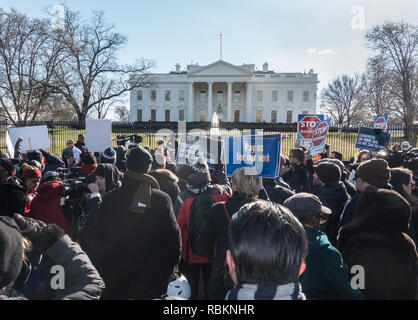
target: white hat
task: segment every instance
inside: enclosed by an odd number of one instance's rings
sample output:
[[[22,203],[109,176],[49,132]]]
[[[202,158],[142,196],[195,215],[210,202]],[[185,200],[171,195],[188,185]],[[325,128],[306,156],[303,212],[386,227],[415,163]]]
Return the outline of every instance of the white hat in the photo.
[[[169,297],[179,297],[185,299],[189,299],[191,296],[191,289],[189,284],[186,278],[182,275],[176,280],[171,282],[168,286],[166,295]]]

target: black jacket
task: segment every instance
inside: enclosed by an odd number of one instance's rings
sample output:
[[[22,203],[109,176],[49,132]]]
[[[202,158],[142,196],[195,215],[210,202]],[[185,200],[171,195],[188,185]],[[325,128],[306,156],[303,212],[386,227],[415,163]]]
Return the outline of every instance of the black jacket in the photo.
[[[180,189],[177,183],[178,179],[172,171],[161,169],[159,170],[150,172],[149,175],[153,176],[157,181],[160,187],[160,190],[166,193],[170,196],[173,206],[175,202],[177,197],[180,192]]]
[[[19,213],[24,215],[26,200],[26,189],[22,181],[15,177],[10,177],[8,181],[4,184],[0,184],[0,215],[3,215],[11,217],[15,213]]]
[[[106,289],[103,295],[103,299],[142,299],[147,300],[161,297],[167,290],[168,280],[180,260],[181,246],[181,240],[180,231],[174,215],[171,200],[167,194],[159,190],[151,189],[151,207],[142,214],[131,211],[130,207],[138,186],[138,182],[125,177],[121,187],[105,195],[98,216],[98,220],[92,232],[92,242],[88,253],[106,283]]]
[[[263,179],[263,182],[264,188],[267,193],[270,200],[270,201],[274,202],[278,204],[283,204],[284,201],[293,195],[294,195],[294,192],[276,183],[277,182],[273,179]]]
[[[209,282],[208,283],[208,294],[211,299],[224,299],[228,289],[225,285],[224,280],[227,275],[225,262],[226,260],[226,252],[228,248],[228,231],[231,217],[245,204],[251,202],[252,200],[246,199],[236,192],[235,192],[229,200],[215,204],[211,209],[204,229],[198,238],[196,248],[197,254],[211,259],[212,266],[212,270]]]
[[[282,177],[285,182],[289,184],[289,185],[295,193],[306,192],[308,192],[309,186],[308,181],[307,170],[303,165],[299,165],[295,167],[294,167],[289,171],[285,174]]]
[[[350,198],[342,181],[337,183],[325,184],[318,189],[316,194],[324,206],[332,210],[332,213],[327,222],[325,230],[329,240],[333,246],[336,246],[336,240],[338,232],[338,227],[342,211],[347,202]]]

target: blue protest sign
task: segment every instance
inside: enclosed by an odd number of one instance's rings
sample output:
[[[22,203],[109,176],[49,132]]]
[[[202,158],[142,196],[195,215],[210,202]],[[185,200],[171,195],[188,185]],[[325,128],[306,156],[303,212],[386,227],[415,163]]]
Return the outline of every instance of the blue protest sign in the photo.
[[[225,157],[225,163],[226,175],[230,177],[237,168],[244,167],[254,167],[257,175],[265,178],[276,178],[279,174],[279,167],[281,144],[281,135],[275,135],[275,137],[266,138],[260,135],[256,136],[248,136],[232,137],[234,136],[225,137],[224,143]]]
[[[390,133],[384,132],[380,129],[375,129],[364,127],[360,127],[357,140],[355,147],[360,149],[364,149],[372,151],[376,151],[378,150],[385,149],[389,146],[390,142]]]
[[[299,114],[298,116],[297,135],[297,144],[298,146],[309,147],[311,143],[312,139],[313,131],[317,122],[324,121],[324,115],[304,114]]]
[[[326,119],[328,120],[317,122],[314,129],[311,142],[311,145],[309,149],[310,154],[317,154],[322,153],[323,150],[325,146],[330,124],[330,119]]]

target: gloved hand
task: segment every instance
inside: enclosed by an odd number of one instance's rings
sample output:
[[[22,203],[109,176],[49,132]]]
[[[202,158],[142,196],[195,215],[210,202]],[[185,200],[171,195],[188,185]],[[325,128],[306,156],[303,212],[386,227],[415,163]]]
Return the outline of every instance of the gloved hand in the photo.
[[[20,230],[22,235],[32,242],[34,249],[44,252],[51,246],[64,236],[65,234],[64,230],[59,227],[55,224],[50,224],[48,225],[41,221],[31,218],[27,217],[23,217],[22,215],[16,213],[12,216]]]

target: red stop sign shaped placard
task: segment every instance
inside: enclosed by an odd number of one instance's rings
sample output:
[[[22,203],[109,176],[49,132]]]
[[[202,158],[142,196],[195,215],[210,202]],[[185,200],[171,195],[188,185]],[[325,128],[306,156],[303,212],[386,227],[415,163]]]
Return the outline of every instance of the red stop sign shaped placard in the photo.
[[[319,124],[317,128],[314,131],[312,138],[312,143],[314,147],[321,145],[321,144],[327,136],[328,130],[328,126],[327,122],[322,122],[324,123]]]
[[[386,128],[386,122],[384,117],[379,117],[374,124],[373,128],[376,129],[382,129],[384,132]]]
[[[313,131],[317,122],[321,121],[320,120],[317,116],[305,116],[299,121],[298,126],[298,131],[301,136],[305,139],[312,139]]]

